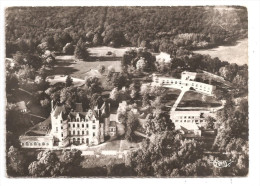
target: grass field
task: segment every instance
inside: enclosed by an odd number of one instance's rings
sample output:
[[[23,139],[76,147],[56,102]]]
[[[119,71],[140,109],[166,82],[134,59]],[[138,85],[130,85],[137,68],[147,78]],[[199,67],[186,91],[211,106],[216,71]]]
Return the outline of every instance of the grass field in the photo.
[[[199,93],[191,91],[189,91],[185,93],[181,101],[178,106],[179,107],[216,107],[221,106],[221,102],[217,101],[214,97],[208,96],[204,96],[203,98],[203,95]],[[167,92],[166,98],[167,99],[163,100],[164,105],[170,107],[174,104],[178,97],[180,93],[180,90],[176,89],[168,89]]]
[[[83,79],[85,78],[87,72],[92,69],[96,69],[99,65],[104,65],[107,69],[107,67],[112,66],[116,69],[115,70],[119,72],[121,69],[121,59],[123,55],[126,50],[126,48],[122,48],[102,47],[93,47],[95,48],[90,48],[88,49],[90,53],[91,59],[88,61],[76,61],[74,57],[74,56],[65,55],[63,56],[56,56],[57,64],[54,68],[49,74],[50,75],[70,75],[73,77]],[[113,54],[109,56],[105,54],[110,50]]]
[[[244,39],[239,41],[238,41],[236,45],[232,46],[220,46],[216,48],[211,49],[201,50],[194,51],[194,53],[198,53],[206,55],[209,55],[214,58],[217,57],[221,60],[224,61],[226,61],[230,63],[235,63],[239,65],[248,64],[248,39]]]

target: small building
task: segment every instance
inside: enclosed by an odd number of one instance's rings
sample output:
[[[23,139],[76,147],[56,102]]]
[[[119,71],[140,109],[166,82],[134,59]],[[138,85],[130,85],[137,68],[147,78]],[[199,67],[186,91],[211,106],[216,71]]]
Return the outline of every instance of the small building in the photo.
[[[16,107],[15,110],[19,111],[23,113],[26,113],[28,110],[25,102],[23,101],[18,102],[16,103]]]
[[[163,52],[160,53],[160,54],[156,56],[156,62],[163,63],[170,63],[172,59],[171,58],[170,54]]]

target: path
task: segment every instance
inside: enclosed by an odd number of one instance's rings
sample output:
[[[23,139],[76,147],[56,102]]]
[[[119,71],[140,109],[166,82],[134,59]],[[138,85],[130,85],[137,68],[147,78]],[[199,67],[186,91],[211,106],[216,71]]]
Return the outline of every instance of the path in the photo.
[[[170,113],[170,117],[173,116],[174,113],[178,105],[182,99],[184,95],[187,90],[186,89],[182,89],[181,92],[178,97],[176,101],[175,102],[175,103],[172,107]]]
[[[17,88],[20,90],[27,93],[32,96],[33,94],[21,88]]]
[[[29,113],[29,115],[40,118],[45,120],[46,119],[48,118],[44,118],[44,117],[33,114]]]

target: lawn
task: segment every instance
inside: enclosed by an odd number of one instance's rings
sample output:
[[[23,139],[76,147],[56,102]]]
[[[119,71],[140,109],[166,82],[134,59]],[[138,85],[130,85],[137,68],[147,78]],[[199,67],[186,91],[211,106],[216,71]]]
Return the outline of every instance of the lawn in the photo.
[[[218,101],[212,96],[207,96],[196,92],[190,91],[189,91],[185,93],[181,101],[178,106],[181,107],[217,107],[222,105],[220,101]]]
[[[52,71],[50,71],[48,75],[70,75],[73,77],[77,78],[84,79],[86,75],[86,73],[92,69],[96,69],[99,65],[104,65],[106,68],[110,66],[113,66],[117,72],[121,71],[121,59],[123,55],[126,50],[126,48],[122,48],[102,47],[94,47],[88,49],[90,53],[90,57],[91,56],[89,61],[75,60],[74,56],[70,55],[56,56],[57,64]],[[105,54],[110,50],[113,54],[109,56]]]
[[[200,50],[195,51],[193,52],[202,54],[206,55],[210,55],[213,58],[217,57],[221,60],[223,61],[227,61],[230,63],[235,63],[239,65],[248,64],[248,39],[245,39],[238,41],[236,45],[232,46],[220,46],[212,49]]]

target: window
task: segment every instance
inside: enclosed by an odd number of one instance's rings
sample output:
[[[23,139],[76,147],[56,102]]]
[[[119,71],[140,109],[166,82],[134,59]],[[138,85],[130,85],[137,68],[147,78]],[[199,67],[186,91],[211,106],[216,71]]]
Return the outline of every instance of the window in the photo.
[[[61,129],[63,129],[63,126],[61,126]]]
[[[96,127],[97,126],[93,125],[93,129],[96,129]]]
[[[22,146],[24,146],[24,143],[21,143]]]
[[[58,132],[58,127],[56,127],[56,132]]]
[[[69,131],[69,135],[71,135],[71,131]]]
[[[88,128],[89,127],[87,123],[86,128]]]
[[[28,142],[25,143],[27,147],[29,144]]]
[[[62,123],[62,120],[60,120],[60,123]]]
[[[86,139],[86,143],[88,144],[89,143],[89,139],[87,137]]]
[[[80,138],[77,138],[77,141],[80,141]]]
[[[46,143],[42,142],[42,146],[46,145],[44,144]]]
[[[175,122],[178,122],[178,120],[175,120]]]
[[[49,144],[50,143],[46,143],[47,147]]]
[[[34,146],[37,146],[37,144],[38,143],[34,142]]]
[[[203,122],[203,120],[200,120],[200,122]]]
[[[93,138],[95,136],[95,132],[93,132]]]
[[[89,133],[90,132],[86,131],[86,135],[89,135]]]
[[[82,143],[84,143],[84,138],[82,138]]]
[[[82,124],[82,128],[84,128],[84,124]]]
[[[183,121],[186,122],[186,120]]]
[[[186,117],[187,116],[184,116],[184,120]]]
[[[80,131],[78,131],[78,135],[80,135]]]
[[[75,131],[73,131],[73,135],[75,135]]]
[[[95,120],[93,120],[93,123],[95,123]]]
[[[79,118],[77,118],[77,122],[79,122]]]
[[[77,128],[78,127],[81,125],[77,124]]]
[[[84,131],[82,131],[82,135],[84,135]]]
[[[75,128],[75,124],[73,124],[73,128]]]
[[[69,129],[71,127],[69,123],[68,125]]]
[[[63,133],[61,133],[61,137],[63,137]]]
[[[30,146],[32,146],[32,143],[30,143]]]
[[[190,116],[187,117],[190,118]]]

